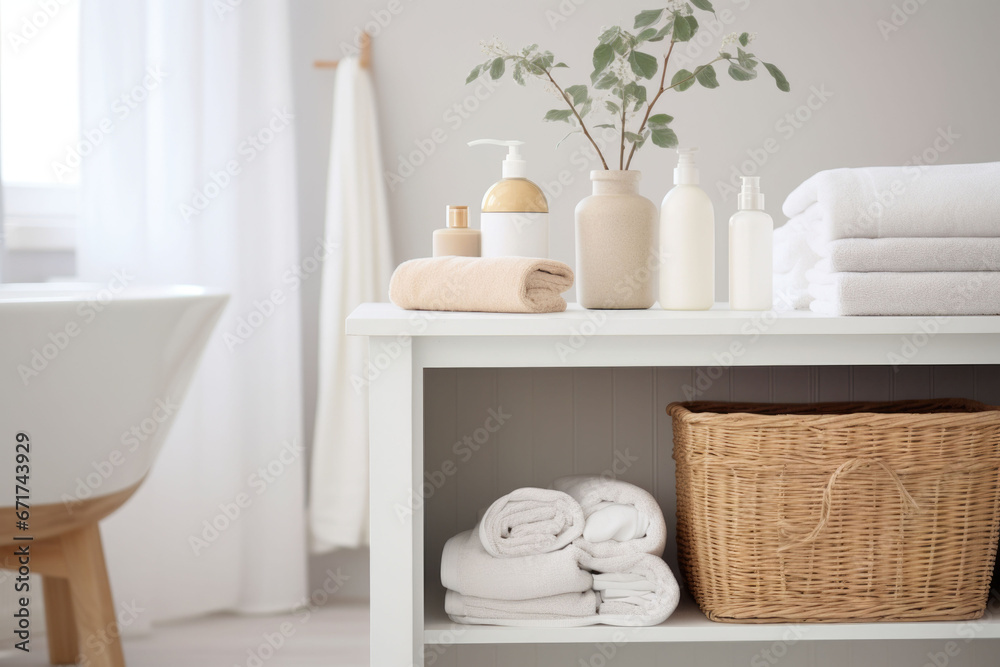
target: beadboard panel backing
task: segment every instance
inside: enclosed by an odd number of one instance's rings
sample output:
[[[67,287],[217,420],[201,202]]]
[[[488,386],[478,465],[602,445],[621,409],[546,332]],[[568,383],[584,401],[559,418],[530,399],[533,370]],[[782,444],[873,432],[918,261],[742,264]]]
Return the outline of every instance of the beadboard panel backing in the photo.
[[[675,492],[671,424],[664,407],[674,400],[772,401],[787,402],[965,397],[1000,406],[1000,366],[818,366],[814,367],[751,367],[432,369],[425,372],[425,579],[428,590],[440,588],[438,570],[443,543],[451,536],[474,525],[480,512],[497,498],[523,485],[547,487],[558,476],[579,473],[610,473],[651,491],[667,517],[669,536],[665,559],[678,574],[675,541]],[[425,664],[446,667],[526,667],[619,665],[625,667],[784,665],[818,667],[923,667],[940,654],[950,667],[983,667],[995,665],[1000,641],[961,642],[957,656],[946,656],[944,641],[898,642],[794,642],[778,643],[684,644],[489,646],[466,645],[429,647]]]

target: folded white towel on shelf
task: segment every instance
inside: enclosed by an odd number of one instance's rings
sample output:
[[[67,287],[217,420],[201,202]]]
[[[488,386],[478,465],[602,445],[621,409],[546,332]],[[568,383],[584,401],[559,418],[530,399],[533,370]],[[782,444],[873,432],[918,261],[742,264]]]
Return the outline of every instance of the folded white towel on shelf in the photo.
[[[626,482],[597,475],[579,475],[559,478],[553,484],[554,488],[571,496],[581,505],[587,524],[583,532],[598,535],[636,533],[638,528],[645,526],[644,534],[625,541],[610,539],[595,542],[582,537],[575,540],[573,544],[594,557],[603,558],[627,554],[644,553],[661,556],[666,544],[666,525],[662,511],[653,496],[639,487]],[[600,512],[611,504],[628,506],[635,509],[635,515],[618,512],[605,515]]]
[[[863,238],[841,239],[829,242],[823,250],[817,268],[831,272],[925,272],[1000,271],[1000,235],[996,238],[892,238],[870,239]]]
[[[584,531],[584,513],[578,502],[565,493],[554,490],[527,487],[515,490],[494,502],[485,513],[479,524],[479,536],[486,552],[495,557],[506,557],[546,553],[563,548],[582,535]]]
[[[500,558],[494,557],[485,550],[479,537],[480,532],[478,527],[454,536],[444,546],[441,563],[441,582],[445,588],[467,596],[499,600],[530,600],[568,593],[580,593],[593,589],[593,575],[581,566],[580,561],[585,554],[579,549],[571,545],[559,550],[546,553]]]
[[[595,581],[600,577],[601,581],[594,586],[606,587],[599,594],[598,622],[609,625],[630,626],[657,625],[667,619],[676,608],[679,601],[679,585],[669,567],[659,556],[645,553],[633,553],[605,558],[583,557],[581,564],[595,572]],[[614,582],[601,575],[625,575],[622,581]],[[623,593],[607,595],[607,591],[617,589]],[[622,586],[631,578],[631,589]]]
[[[930,316],[991,315],[1000,314],[1000,272],[914,272],[826,273],[815,269],[808,272],[810,278],[809,291],[813,299],[809,306],[812,311],[826,315],[926,315]]]
[[[572,627],[596,624],[623,626],[646,626],[660,624],[674,612],[679,600],[679,587],[673,573],[661,558],[648,554],[636,553],[612,558],[594,558],[583,554],[581,564],[599,573],[622,575],[622,583],[631,582],[635,589],[629,590],[620,586],[616,589],[605,586],[591,598],[585,595],[567,594],[520,602],[491,599],[471,599],[451,591],[446,594],[446,611],[453,621],[465,624],[482,624],[512,626],[553,627]],[[591,604],[595,605],[590,615],[579,615]]]
[[[482,623],[503,625],[502,621],[517,621],[525,625],[539,625],[540,620],[563,626],[572,626],[593,624],[599,605],[597,593],[592,590],[576,593],[569,593],[527,600],[511,601],[467,596],[448,590],[445,599],[445,612],[457,622],[475,623],[469,619],[478,619]]]
[[[1000,162],[978,164],[923,166],[847,168],[822,171],[809,178],[789,194],[781,208],[787,217],[793,218],[813,207],[808,217],[818,220],[817,230],[823,239],[917,237],[999,237],[1000,231]]]

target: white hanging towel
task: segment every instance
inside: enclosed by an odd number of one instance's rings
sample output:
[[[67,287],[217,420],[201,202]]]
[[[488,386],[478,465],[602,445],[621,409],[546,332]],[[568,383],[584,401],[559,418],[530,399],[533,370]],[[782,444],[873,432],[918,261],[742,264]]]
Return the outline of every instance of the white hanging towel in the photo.
[[[360,303],[386,300],[392,264],[386,196],[382,174],[375,104],[371,78],[354,57],[342,59],[337,68],[324,240],[332,251],[324,264],[319,323],[319,385],[311,472],[310,517],[311,550],[317,554],[345,547],[357,547],[368,543],[368,430],[367,341],[363,338],[345,336],[345,319]]]

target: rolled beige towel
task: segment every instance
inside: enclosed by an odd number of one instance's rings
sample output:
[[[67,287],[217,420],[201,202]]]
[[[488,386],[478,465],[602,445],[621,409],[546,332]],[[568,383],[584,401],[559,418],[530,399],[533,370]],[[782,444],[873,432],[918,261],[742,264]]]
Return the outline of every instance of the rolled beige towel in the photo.
[[[391,278],[389,295],[392,302],[403,309],[420,310],[531,313],[563,312],[566,308],[566,302],[561,295],[573,285],[573,272],[565,263],[539,258],[507,257],[479,258],[449,256],[409,260],[398,266]]]

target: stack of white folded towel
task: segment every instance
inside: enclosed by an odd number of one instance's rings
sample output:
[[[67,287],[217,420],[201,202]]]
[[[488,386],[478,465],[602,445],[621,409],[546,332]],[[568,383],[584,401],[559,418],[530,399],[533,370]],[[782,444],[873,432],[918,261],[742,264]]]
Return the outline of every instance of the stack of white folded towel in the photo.
[[[1000,315],[1000,162],[979,164],[838,169],[819,172],[797,187],[784,201],[783,210],[790,220],[774,233],[775,304],[780,308],[807,309],[826,315]]]
[[[557,479],[553,489],[525,488],[516,490],[493,503],[473,530],[461,533],[447,541],[442,554],[441,579],[446,590],[445,610],[455,623],[559,627],[599,624],[626,626],[656,625],[666,620],[678,605],[679,587],[671,571],[661,557],[666,543],[666,526],[662,512],[651,494],[626,482],[598,476],[574,476]]]

